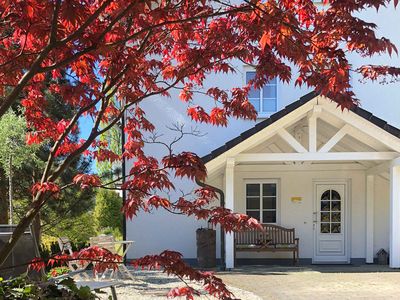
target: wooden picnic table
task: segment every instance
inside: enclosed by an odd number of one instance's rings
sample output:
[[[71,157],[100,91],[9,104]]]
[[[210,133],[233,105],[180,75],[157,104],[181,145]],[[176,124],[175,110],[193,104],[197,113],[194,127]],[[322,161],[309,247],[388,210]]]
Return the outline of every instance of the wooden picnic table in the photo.
[[[75,283],[78,288],[86,286],[90,288],[91,291],[98,290],[106,288],[110,288],[111,290],[112,298],[113,300],[117,300],[117,296],[115,287],[122,284],[116,281],[75,281]]]
[[[82,280],[74,280],[75,285],[79,288],[85,286],[90,287],[88,288],[92,291],[99,290],[106,288],[110,288],[111,290],[112,298],[113,300],[117,300],[116,288],[119,284],[120,285],[124,283],[114,280],[108,281],[104,281]],[[73,271],[72,271],[66,274],[60,275],[59,276],[50,278],[49,281],[55,283],[59,280],[65,279],[68,278],[72,278],[77,275],[79,275],[85,272],[84,268],[79,270]]]

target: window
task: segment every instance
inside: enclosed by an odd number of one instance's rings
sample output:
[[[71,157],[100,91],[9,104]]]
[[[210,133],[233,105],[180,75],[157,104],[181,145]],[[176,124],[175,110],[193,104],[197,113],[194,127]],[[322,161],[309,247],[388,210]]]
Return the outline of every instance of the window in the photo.
[[[277,223],[277,186],[276,182],[267,182],[263,183],[246,183],[246,214],[256,219],[262,223]]]
[[[337,191],[333,190],[327,190],[322,194],[321,199],[321,209],[320,216],[321,220],[320,227],[320,233],[341,233],[341,224],[342,216],[341,203],[341,199],[340,195]]]
[[[266,84],[265,84],[262,89],[257,89],[251,88],[249,95],[249,100],[255,108],[261,117],[262,116],[267,114],[272,113],[277,111],[277,79],[275,78]],[[246,84],[251,80],[255,78],[256,72],[252,71],[248,71],[246,74]]]

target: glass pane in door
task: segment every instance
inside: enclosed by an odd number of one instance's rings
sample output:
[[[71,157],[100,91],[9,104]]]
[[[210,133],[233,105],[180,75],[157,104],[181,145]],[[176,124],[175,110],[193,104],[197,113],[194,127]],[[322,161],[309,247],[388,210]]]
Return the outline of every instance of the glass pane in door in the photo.
[[[320,201],[320,223],[321,221],[320,232],[323,233],[341,233],[341,223],[342,219],[341,204],[341,199],[340,195],[337,191],[333,190],[327,190],[322,193]]]

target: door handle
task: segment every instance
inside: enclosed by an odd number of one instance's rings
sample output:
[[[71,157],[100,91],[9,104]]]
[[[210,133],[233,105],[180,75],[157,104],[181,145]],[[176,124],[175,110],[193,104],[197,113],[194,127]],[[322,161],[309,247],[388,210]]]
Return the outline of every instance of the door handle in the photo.
[[[313,222],[314,224],[318,222],[318,212],[313,212]]]
[[[317,226],[316,226],[318,222],[318,212],[313,212],[313,230],[315,231]]]

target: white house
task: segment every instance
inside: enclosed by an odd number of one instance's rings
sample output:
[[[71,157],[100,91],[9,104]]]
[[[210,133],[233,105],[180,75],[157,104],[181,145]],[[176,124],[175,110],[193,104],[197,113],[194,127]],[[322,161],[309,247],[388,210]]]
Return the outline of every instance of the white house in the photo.
[[[361,83],[355,75],[353,81],[354,90],[361,101],[362,108],[342,112],[331,100],[317,95],[306,89],[295,88],[293,84],[284,84],[278,81],[272,81],[261,90],[251,92],[250,99],[259,112],[259,119],[255,122],[232,119],[227,128],[216,128],[202,124],[198,125],[200,131],[208,135],[200,137],[190,137],[179,144],[177,150],[190,150],[203,156],[208,172],[207,183],[221,189],[224,194],[226,207],[258,218],[261,222],[277,224],[287,228],[294,228],[300,241],[300,259],[306,262],[321,263],[339,263],[361,262],[372,263],[378,250],[383,248],[390,253],[390,266],[400,269],[400,131],[393,126],[400,127],[400,100],[399,83],[384,85],[376,83]],[[150,214],[143,213],[126,224],[126,239],[136,241],[128,255],[128,260],[167,249],[179,250],[189,262],[196,259],[195,230],[208,225],[204,222],[158,210]],[[191,124],[186,114],[186,108],[177,98],[178,90],[171,98],[157,97],[143,104],[149,118],[167,139],[174,134],[163,128],[175,122]],[[400,16],[400,12],[387,8],[376,13],[373,9],[361,13],[363,18],[379,25],[378,34],[389,37],[400,46],[400,36],[393,25]],[[234,61],[237,70],[236,74],[228,75],[210,74],[204,87],[219,86],[227,89],[243,85],[252,75],[253,71]],[[241,262],[265,262],[267,258],[290,258],[288,253],[241,252],[236,254]],[[226,235],[225,240],[225,259],[227,268],[234,267],[234,244],[232,235]],[[370,60],[352,57],[352,61],[357,65],[363,62],[400,65],[400,59],[381,56]],[[176,182],[179,188],[189,191],[195,187],[192,182]],[[163,149],[151,145],[146,150],[156,156],[163,155]],[[220,238],[218,229],[217,234],[217,257],[220,258]],[[128,160],[125,168],[131,167]]]

